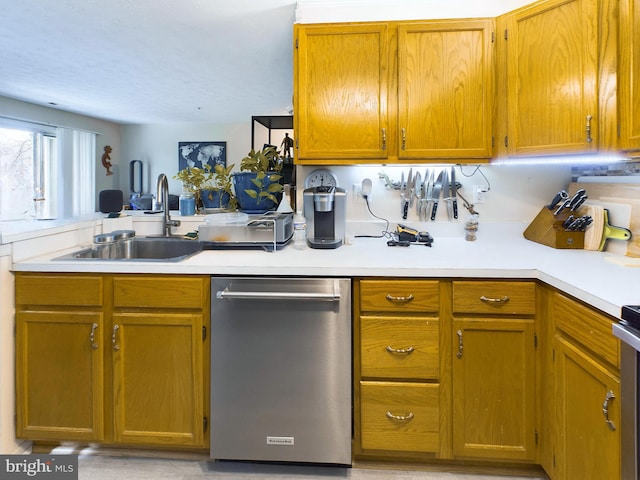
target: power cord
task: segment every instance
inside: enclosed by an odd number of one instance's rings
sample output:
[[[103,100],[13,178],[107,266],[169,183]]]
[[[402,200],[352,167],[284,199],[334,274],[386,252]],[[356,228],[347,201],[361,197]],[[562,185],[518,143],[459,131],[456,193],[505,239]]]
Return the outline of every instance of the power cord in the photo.
[[[365,201],[367,208],[369,212],[374,218],[385,221],[386,225],[384,229],[380,235],[355,235],[354,238],[391,238],[392,234],[389,231],[389,227],[390,223],[388,219],[380,217],[373,213],[371,209],[369,201],[368,196],[363,194],[363,197]]]

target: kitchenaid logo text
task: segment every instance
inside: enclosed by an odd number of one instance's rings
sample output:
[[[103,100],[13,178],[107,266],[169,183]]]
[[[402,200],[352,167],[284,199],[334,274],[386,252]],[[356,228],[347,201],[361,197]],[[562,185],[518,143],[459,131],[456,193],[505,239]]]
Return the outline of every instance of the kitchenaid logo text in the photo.
[[[78,455],[0,455],[0,480],[36,479],[59,480],[78,480]]]

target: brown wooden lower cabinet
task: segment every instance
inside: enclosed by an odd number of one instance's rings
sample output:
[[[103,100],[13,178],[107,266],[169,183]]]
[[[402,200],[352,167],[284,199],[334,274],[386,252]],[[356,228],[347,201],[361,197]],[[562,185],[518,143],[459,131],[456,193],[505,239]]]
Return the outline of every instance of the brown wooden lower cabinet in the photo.
[[[16,278],[16,335],[17,435],[21,438],[52,441],[88,441],[108,444],[204,448],[207,442],[204,433],[207,415],[208,369],[206,361],[209,308],[209,276],[134,275],[18,274]]]

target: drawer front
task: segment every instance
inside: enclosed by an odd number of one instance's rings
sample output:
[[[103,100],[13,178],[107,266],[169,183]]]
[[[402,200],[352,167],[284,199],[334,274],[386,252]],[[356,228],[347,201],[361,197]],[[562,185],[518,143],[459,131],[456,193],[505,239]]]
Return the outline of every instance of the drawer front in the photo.
[[[360,305],[361,311],[403,312],[437,312],[439,308],[439,282],[424,280],[360,280]]]
[[[439,451],[439,385],[421,383],[361,382],[361,445],[363,449],[396,451],[433,452]]]
[[[16,305],[74,306],[99,307],[103,305],[103,282],[102,277],[96,276],[68,275],[17,275],[15,283]]]
[[[453,286],[453,313],[503,314],[534,315],[536,306],[536,283],[525,281],[521,282],[485,281],[454,281]]]
[[[613,321],[606,316],[589,308],[578,302],[554,291],[552,315],[557,328],[565,332],[571,337],[611,364],[619,368],[619,340],[612,334],[612,325]]]
[[[114,277],[113,285],[114,307],[123,307],[162,308],[202,309],[204,303],[206,286],[203,277],[165,276],[156,276],[152,277],[142,276],[132,276],[120,277]]]
[[[436,318],[422,317],[415,318],[364,316],[361,319],[361,376],[366,377],[374,377],[396,379],[439,379],[439,323]]]

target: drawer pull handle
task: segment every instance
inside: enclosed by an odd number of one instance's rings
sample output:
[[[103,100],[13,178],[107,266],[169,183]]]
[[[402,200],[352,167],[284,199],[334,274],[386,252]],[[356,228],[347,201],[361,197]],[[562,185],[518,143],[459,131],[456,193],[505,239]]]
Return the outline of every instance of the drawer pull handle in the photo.
[[[609,402],[616,398],[614,393],[612,391],[608,391],[605,397],[602,407],[602,412],[605,418],[606,423],[610,429],[610,430],[615,431],[616,427],[614,423],[609,419]]]
[[[408,296],[394,296],[390,294],[386,294],[386,298],[389,302],[396,303],[407,303],[411,302],[414,298],[413,294],[409,294]]]
[[[456,333],[458,337],[458,351],[456,354],[457,358],[462,358],[463,354],[463,334],[461,330],[458,330]]]
[[[99,347],[97,343],[95,343],[95,334],[97,327],[98,329],[98,325],[97,323],[93,323],[91,328],[90,335],[90,342],[91,348],[95,350]]]
[[[384,128],[382,128],[382,150],[386,150],[387,142],[386,129]]]
[[[402,421],[406,421],[411,420],[414,416],[413,412],[409,412],[407,415],[395,415],[393,414],[389,411],[387,411],[386,414],[387,417],[393,420]]]
[[[385,349],[387,352],[395,354],[409,354],[413,352],[414,351],[414,347],[410,346],[404,349],[396,349],[388,345]]]
[[[401,149],[404,150],[406,149],[406,132],[405,128],[402,128],[401,131],[402,142],[401,145]]]
[[[507,296],[504,296],[500,298],[497,298],[487,297],[483,295],[480,298],[481,301],[485,303],[498,304],[502,304],[506,303],[511,299]]]
[[[121,348],[120,347],[117,342],[117,333],[119,329],[119,325],[115,324],[113,328],[112,335],[112,345],[114,350],[117,351]]]

